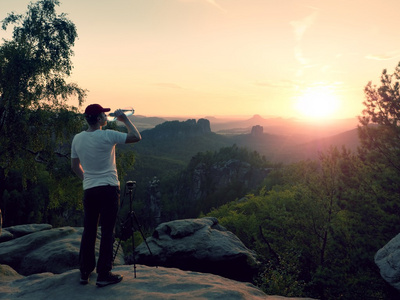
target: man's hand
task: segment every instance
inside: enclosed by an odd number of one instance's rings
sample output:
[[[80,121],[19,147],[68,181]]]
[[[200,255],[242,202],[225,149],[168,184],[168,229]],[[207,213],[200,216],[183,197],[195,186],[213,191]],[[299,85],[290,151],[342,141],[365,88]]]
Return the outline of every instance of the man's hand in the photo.
[[[126,127],[128,132],[127,137],[125,143],[135,143],[140,141],[141,140],[141,136],[138,130],[137,129],[130,120],[121,109],[117,109],[114,113],[117,120],[123,123]]]
[[[127,117],[124,112],[120,109],[117,109],[114,113],[116,118],[117,118],[118,121],[123,122],[127,119]]]

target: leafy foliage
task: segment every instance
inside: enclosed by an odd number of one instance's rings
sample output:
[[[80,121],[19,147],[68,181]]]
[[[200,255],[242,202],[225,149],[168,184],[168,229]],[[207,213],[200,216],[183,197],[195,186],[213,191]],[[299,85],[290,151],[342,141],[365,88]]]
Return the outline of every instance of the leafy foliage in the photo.
[[[371,174],[377,178],[374,188],[374,192],[383,198],[393,201],[400,201],[400,81],[400,62],[395,69],[394,74],[388,74],[386,69],[383,71],[381,77],[381,87],[376,87],[370,82],[365,88],[366,99],[364,103],[365,108],[360,119],[359,133],[361,142],[361,146],[359,150],[361,159]]]
[[[71,219],[65,214],[73,208],[79,208],[79,203],[75,200],[80,194],[80,189],[74,189],[76,182],[71,178],[69,154],[72,135],[83,127],[83,120],[77,113],[77,108],[67,104],[67,100],[75,96],[80,106],[87,92],[73,83],[67,83],[66,78],[71,75],[72,65],[71,58],[73,54],[72,47],[77,36],[75,25],[63,14],[57,16],[55,8],[60,4],[58,0],[41,0],[34,3],[29,4],[27,12],[23,15],[11,13],[2,22],[2,29],[6,30],[11,26],[13,34],[11,40],[3,40],[0,49],[0,196],[1,204],[6,221],[9,225],[34,220],[38,222],[45,221],[55,224]],[[18,205],[23,205],[32,210],[26,215],[35,214],[32,218],[15,218],[11,216],[19,210],[24,213],[24,208]],[[9,173],[13,171],[13,178],[22,182],[22,188],[14,189],[7,184]],[[28,195],[36,195],[40,186],[42,202],[34,208],[30,204],[35,202]],[[62,216],[60,221],[51,220],[50,211],[52,216]],[[49,188],[43,191],[43,184]]]
[[[37,170],[36,161],[49,163],[49,171],[58,155],[62,156],[66,154],[62,146],[72,132],[76,132],[82,125],[82,119],[76,118],[77,108],[67,105],[67,99],[72,96],[76,96],[81,104],[85,96],[85,91],[72,83],[66,83],[65,78],[71,74],[72,66],[71,57],[74,53],[71,49],[77,36],[75,25],[63,14],[57,16],[55,8],[60,2],[56,0],[43,0],[28,5],[28,12],[24,15],[10,14],[2,22],[2,27],[5,31],[10,26],[14,26],[12,40],[4,40],[0,48],[0,167],[4,169],[6,174],[10,169],[21,166],[25,177],[35,178]]]
[[[377,200],[368,193],[366,187],[358,187],[364,176],[362,167],[356,170],[356,166],[360,167],[357,157],[344,149],[341,153],[335,147],[327,153],[322,153],[319,162],[306,161],[283,167],[270,175],[280,174],[280,182],[270,189],[264,188],[256,195],[250,194],[244,199],[229,203],[212,211],[209,215],[217,217],[222,225],[234,233],[250,248],[257,251],[264,266],[256,283],[267,292],[287,296],[305,296],[323,299],[364,299],[385,298],[389,290],[377,271],[373,261],[374,254],[386,241],[380,236],[394,220],[385,220],[385,214],[379,212]],[[396,232],[392,231],[390,235],[394,236]]]

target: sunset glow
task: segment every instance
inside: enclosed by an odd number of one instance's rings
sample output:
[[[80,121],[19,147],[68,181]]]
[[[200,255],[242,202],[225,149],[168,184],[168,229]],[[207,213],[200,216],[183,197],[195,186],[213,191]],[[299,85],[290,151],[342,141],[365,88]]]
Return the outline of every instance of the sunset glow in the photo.
[[[250,116],[257,114],[264,116],[319,118],[339,117],[346,118],[359,116],[363,110],[364,88],[370,80],[378,85],[383,68],[391,73],[400,59],[400,41],[398,37],[400,1],[328,0],[321,1],[309,0],[266,1],[254,0],[160,0],[130,1],[61,0],[57,10],[59,14],[64,13],[76,25],[78,36],[73,50],[75,54],[72,60],[74,67],[70,81],[89,91],[85,104],[100,103],[113,109],[133,105],[136,114],[148,116]],[[1,21],[10,12],[25,13],[31,0],[2,1],[0,13]],[[0,38],[9,38],[12,32],[0,30]]]
[[[337,114],[340,103],[338,98],[334,94],[332,90],[328,87],[314,87],[307,90],[301,95],[298,98],[295,107],[300,113],[302,118],[303,117],[315,119],[334,118],[341,118]]]

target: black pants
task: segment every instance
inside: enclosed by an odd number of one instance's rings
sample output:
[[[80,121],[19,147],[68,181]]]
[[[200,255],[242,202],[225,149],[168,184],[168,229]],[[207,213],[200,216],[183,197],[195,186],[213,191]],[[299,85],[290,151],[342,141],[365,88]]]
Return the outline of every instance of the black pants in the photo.
[[[119,186],[100,186],[84,190],[84,229],[81,242],[79,258],[80,262],[80,271],[83,273],[90,273],[96,268],[95,248],[98,224],[100,219],[101,231],[101,237],[99,255],[97,266],[97,273],[102,274],[110,272],[112,268],[114,236],[115,225],[119,206],[120,194]]]

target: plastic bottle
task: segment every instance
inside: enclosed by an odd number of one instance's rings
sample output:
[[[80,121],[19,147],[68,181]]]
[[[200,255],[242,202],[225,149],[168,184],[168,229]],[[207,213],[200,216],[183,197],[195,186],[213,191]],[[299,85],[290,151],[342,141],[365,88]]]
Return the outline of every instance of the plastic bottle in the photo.
[[[124,112],[126,116],[129,116],[134,114],[134,109],[131,107],[123,107],[125,108],[121,108],[122,112]],[[113,112],[108,114],[107,119],[109,121],[116,121],[117,119],[117,117],[115,117],[115,111]]]

